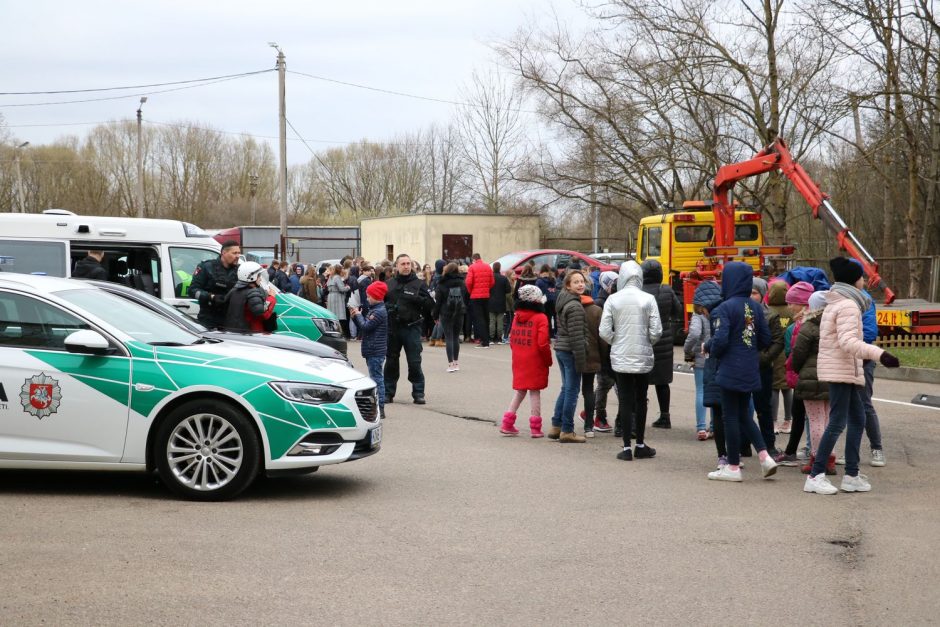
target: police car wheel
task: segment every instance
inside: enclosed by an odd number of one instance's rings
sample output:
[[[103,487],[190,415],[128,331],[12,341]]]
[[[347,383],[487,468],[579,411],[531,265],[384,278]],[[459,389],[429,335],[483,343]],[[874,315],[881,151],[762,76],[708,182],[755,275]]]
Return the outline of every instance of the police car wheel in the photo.
[[[155,457],[158,472],[163,482],[174,492],[188,499],[210,501],[230,499],[242,492],[257,477],[259,466],[259,439],[247,418],[238,410],[223,402],[205,400],[189,402],[175,409],[161,425],[157,434]]]

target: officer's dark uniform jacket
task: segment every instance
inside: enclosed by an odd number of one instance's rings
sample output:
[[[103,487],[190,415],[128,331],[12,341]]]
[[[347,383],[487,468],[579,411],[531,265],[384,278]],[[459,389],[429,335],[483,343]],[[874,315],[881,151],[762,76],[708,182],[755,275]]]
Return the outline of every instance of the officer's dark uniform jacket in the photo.
[[[194,272],[188,295],[199,302],[200,310],[197,318],[201,323],[210,328],[218,328],[224,326],[227,310],[227,296],[237,282],[237,264],[226,269],[220,259],[210,259],[200,263]]]
[[[227,311],[224,323],[225,330],[241,332],[251,332],[250,324],[246,315],[246,310],[258,318],[264,315],[267,305],[266,299],[267,293],[263,289],[247,283],[239,281],[233,290],[228,294]]]
[[[433,301],[424,282],[419,279],[414,272],[406,276],[398,276],[387,281],[388,291],[385,300],[388,309],[390,329],[406,327],[419,323],[426,317],[430,316]]]
[[[108,273],[99,261],[89,255],[77,262],[72,273],[72,278],[86,278],[105,281],[108,280]]]

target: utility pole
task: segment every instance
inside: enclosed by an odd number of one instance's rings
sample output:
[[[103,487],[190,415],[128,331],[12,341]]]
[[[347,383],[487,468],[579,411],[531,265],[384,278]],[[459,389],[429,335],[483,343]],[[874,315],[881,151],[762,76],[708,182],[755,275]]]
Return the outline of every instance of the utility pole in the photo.
[[[147,96],[140,97],[140,104],[136,112],[137,120],[137,169],[136,200],[136,212],[138,218],[144,218],[144,193],[143,170],[142,130],[142,105],[147,102]]]
[[[256,225],[256,197],[259,181],[259,176],[253,173],[249,175],[250,205],[250,221],[252,226]]]
[[[278,51],[277,61],[278,77],[279,111],[279,173],[280,235],[280,255],[282,259],[286,259],[287,253],[287,151],[286,124],[286,88],[285,84],[286,74],[286,62],[284,52],[272,41],[269,45]]]
[[[17,183],[17,189],[19,204],[18,208],[20,213],[26,213],[25,197],[20,164],[20,151],[29,145],[28,141],[15,147],[14,152],[14,160]]]

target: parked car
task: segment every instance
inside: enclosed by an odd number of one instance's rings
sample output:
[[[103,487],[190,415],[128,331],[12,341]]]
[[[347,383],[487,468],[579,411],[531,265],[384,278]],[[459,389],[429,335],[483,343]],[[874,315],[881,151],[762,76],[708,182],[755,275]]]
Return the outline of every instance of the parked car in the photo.
[[[619,267],[625,260],[635,260],[635,254],[624,252],[597,252],[595,253],[591,253],[589,256],[604,263],[617,265]]]
[[[173,492],[194,500],[225,500],[240,494],[260,473],[272,475],[308,473],[323,465],[357,460],[378,452],[382,437],[374,382],[335,360],[314,358],[304,353],[209,339],[190,332],[152,311],[79,280],[5,273],[0,276],[0,383],[10,394],[2,394],[3,419],[0,423],[0,468],[125,470],[154,471]]]
[[[619,265],[605,263],[579,252],[559,249],[543,249],[530,251],[521,251],[507,254],[494,261],[498,261],[504,271],[511,268],[518,274],[522,272],[522,266],[531,261],[535,262],[536,273],[543,264],[548,264],[551,268],[556,269],[561,265],[568,266],[573,259],[577,259],[583,268],[593,265],[597,266],[603,271],[611,270],[615,271],[619,270]]]
[[[204,337],[224,341],[233,341],[253,345],[297,351],[315,356],[340,362],[352,368],[348,359],[343,353],[320,342],[311,341],[305,338],[287,337],[282,334],[242,333],[212,330],[208,329],[198,322],[162,300],[144,292],[116,283],[96,280],[78,279],[93,285],[105,291],[140,305],[168,319],[194,334]]]
[[[254,250],[252,251],[245,251],[243,254],[244,258],[249,261],[253,261],[258,263],[264,267],[267,268],[274,259],[274,253],[270,251],[260,250]]]

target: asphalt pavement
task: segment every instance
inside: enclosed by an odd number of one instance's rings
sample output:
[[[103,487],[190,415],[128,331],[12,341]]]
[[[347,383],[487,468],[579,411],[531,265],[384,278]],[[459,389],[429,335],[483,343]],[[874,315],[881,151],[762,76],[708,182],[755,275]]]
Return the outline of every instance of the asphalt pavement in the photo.
[[[411,405],[404,370],[396,402],[387,408],[382,451],[368,459],[325,468],[310,476],[260,481],[235,502],[204,504],[176,500],[153,478],[135,474],[0,471],[0,614],[5,624],[471,624],[717,624],[898,625],[936,624],[940,612],[938,551],[940,543],[938,464],[940,410],[908,403],[916,394],[940,395],[940,386],[899,381],[875,382],[888,466],[873,469],[863,441],[863,472],[871,478],[872,493],[825,496],[802,494],[803,477],[796,468],[782,468],[772,480],[761,480],[756,461],[747,463],[741,485],[706,481],[715,460],[714,443],[695,440],[692,375],[677,373],[672,386],[672,430],[649,429],[648,442],[659,450],[656,459],[621,462],[615,458],[620,443],[609,434],[571,446],[527,437],[524,417],[521,437],[501,437],[495,426],[511,396],[510,352],[505,345],[480,350],[463,344],[459,373],[447,373],[443,348],[424,348],[427,406]],[[560,380],[556,368],[541,403],[548,423]],[[365,371],[355,343],[350,346],[352,361]]]

